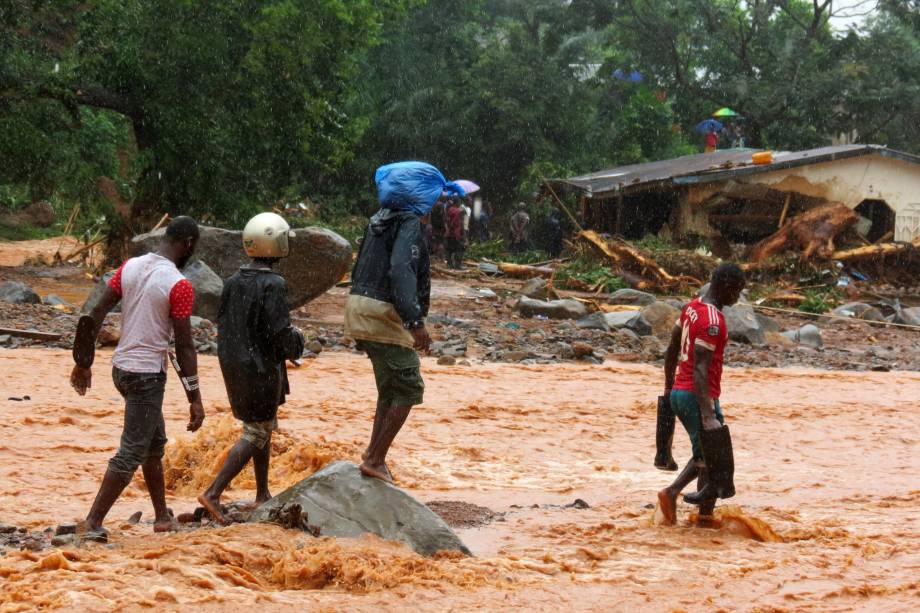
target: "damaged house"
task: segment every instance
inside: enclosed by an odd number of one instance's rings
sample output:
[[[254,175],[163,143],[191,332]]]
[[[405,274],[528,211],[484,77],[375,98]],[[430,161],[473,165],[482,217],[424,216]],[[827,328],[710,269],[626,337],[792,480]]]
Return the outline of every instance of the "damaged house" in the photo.
[[[696,235],[707,240],[717,255],[729,248],[729,243],[754,243],[772,237],[792,219],[807,215],[830,228],[821,249],[834,250],[833,239],[840,230],[852,228],[863,245],[916,241],[920,235],[920,157],[875,145],[843,145],[796,152],[776,152],[763,163],[754,163],[752,149],[734,149],[612,169],[553,182],[557,187],[578,192],[582,218],[587,227],[633,239],[652,234],[681,239]]]

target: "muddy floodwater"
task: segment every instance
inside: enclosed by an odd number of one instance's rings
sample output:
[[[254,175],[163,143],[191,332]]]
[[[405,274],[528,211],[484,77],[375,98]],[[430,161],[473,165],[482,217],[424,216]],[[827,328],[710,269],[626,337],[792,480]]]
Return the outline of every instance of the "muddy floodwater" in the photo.
[[[422,501],[458,501],[488,508],[496,514],[487,525],[456,530],[477,556],[421,558],[402,546],[367,537],[355,540],[318,538],[268,525],[240,525],[155,536],[147,523],[152,511],[139,475],[110,513],[111,544],[37,551],[0,550],[0,612],[58,607],[73,611],[159,607],[175,610],[389,610],[766,611],[915,611],[920,603],[920,374],[727,369],[722,403],[735,441],[737,496],[723,506],[721,529],[688,528],[691,506],[679,505],[679,527],[655,526],[654,494],[674,476],[652,468],[655,399],[662,382],[657,368],[631,364],[522,366],[492,364],[445,367],[425,359],[426,403],[412,412],[390,455],[397,482]],[[0,522],[36,530],[81,518],[91,503],[105,465],[118,444],[123,408],[110,379],[109,353],[97,357],[92,390],[82,399],[67,386],[70,352],[38,349],[0,350]],[[280,412],[281,430],[274,443],[271,483],[274,494],[335,458],[357,460],[370,429],[374,394],[370,364],[358,354],[326,353],[291,373],[292,395]],[[209,482],[238,431],[228,409],[216,359],[199,356],[208,418],[201,433],[186,435],[187,407],[175,376],[168,381],[166,402],[168,502],[176,513],[193,510],[195,495]],[[248,468],[224,500],[251,500],[254,484]],[[689,455],[689,443],[678,425],[674,455],[683,462]],[[139,525],[125,521],[137,510],[145,513]],[[579,498],[590,508],[567,506]]]

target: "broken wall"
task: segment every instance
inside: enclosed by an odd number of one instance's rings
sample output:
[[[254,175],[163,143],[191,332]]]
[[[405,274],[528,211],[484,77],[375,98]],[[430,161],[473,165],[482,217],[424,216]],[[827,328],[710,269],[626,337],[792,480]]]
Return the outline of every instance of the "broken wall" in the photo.
[[[908,162],[875,154],[786,169],[734,177],[739,182],[764,184],[779,190],[799,193],[809,197],[841,202],[854,209],[865,200],[883,200],[895,213],[895,241],[910,241],[920,236],[920,166]],[[704,236],[717,236],[719,231],[709,223],[709,210],[703,205],[722,189],[726,181],[715,183],[703,183],[680,188],[679,203],[672,216],[671,226],[680,237],[695,233]]]

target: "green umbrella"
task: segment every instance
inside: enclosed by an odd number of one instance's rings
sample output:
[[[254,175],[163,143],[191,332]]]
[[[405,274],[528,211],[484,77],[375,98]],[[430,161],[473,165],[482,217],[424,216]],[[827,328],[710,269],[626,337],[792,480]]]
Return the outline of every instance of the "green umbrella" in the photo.
[[[727,107],[722,107],[712,114],[712,117],[736,117],[740,116],[738,113]]]

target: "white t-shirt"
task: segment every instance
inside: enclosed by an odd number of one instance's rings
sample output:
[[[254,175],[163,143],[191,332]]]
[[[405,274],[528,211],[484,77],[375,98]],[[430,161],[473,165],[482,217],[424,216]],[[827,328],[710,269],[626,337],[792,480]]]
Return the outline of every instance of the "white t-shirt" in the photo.
[[[172,334],[172,319],[188,318],[191,314],[194,302],[194,291],[190,283],[179,271],[171,260],[154,253],[130,259],[121,266],[108,284],[121,298],[123,314],[121,336],[113,357],[113,365],[121,370],[136,373],[158,373],[166,370],[168,345]]]

